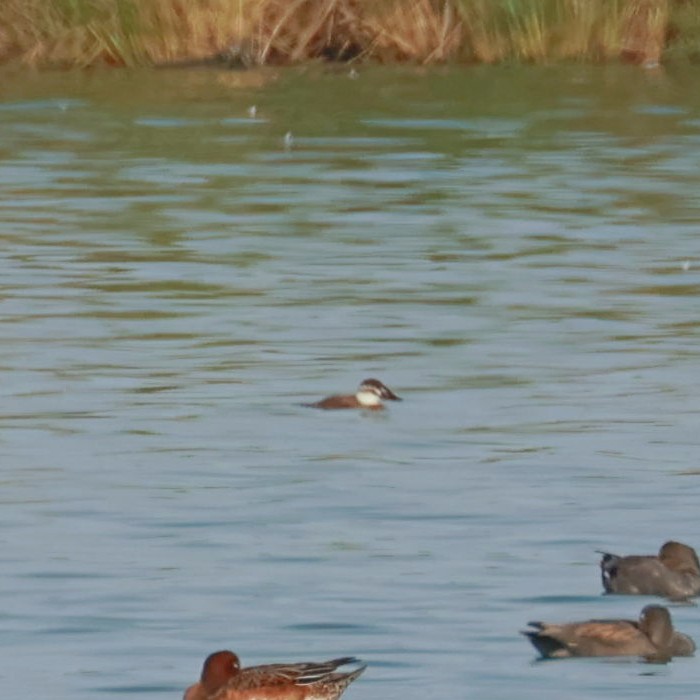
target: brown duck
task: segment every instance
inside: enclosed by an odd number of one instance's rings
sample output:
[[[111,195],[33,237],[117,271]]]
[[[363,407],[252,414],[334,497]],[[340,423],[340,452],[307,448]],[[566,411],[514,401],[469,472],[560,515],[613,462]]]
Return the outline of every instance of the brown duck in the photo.
[[[317,663],[271,664],[241,668],[237,655],[230,651],[222,650],[209,655],[204,663],[200,680],[186,690],[183,700],[337,700],[349,684],[365,670],[365,664],[350,672],[337,672],[338,667],[359,663],[355,657],[345,657]]]
[[[696,647],[691,638],[674,630],[668,609],[658,605],[648,605],[641,612],[639,621],[623,620],[595,620],[557,624],[538,622],[528,623],[535,629],[522,631],[544,658],[555,658],[605,656],[638,656],[653,660],[666,660],[674,656],[692,656]]]
[[[600,563],[603,585],[607,593],[641,595],[657,595],[676,600],[686,599],[700,594],[700,563],[694,549],[687,545],[674,541],[668,541],[662,545],[658,555],[639,555],[621,556],[604,552]]]

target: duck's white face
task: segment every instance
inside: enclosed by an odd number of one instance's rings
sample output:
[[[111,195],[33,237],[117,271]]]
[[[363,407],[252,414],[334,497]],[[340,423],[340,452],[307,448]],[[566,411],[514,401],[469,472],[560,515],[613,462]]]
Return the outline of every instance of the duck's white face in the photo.
[[[382,405],[381,399],[377,392],[374,389],[364,386],[355,394],[358,401],[362,406],[371,407]]]

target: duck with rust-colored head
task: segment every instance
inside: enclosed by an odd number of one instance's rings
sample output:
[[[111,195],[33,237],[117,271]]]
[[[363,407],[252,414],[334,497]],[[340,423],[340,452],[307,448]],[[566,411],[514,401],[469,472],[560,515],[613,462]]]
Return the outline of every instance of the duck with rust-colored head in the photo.
[[[317,402],[305,405],[311,407],[327,410],[340,409],[359,409],[380,410],[385,408],[383,400],[401,401],[402,399],[391,391],[387,386],[377,379],[370,378],[363,381],[355,394],[330,396]]]
[[[658,555],[638,555],[620,556],[605,552],[600,563],[603,585],[607,593],[638,595],[656,595],[675,600],[683,600],[700,594],[700,564],[696,552],[692,547],[676,541],[667,541],[660,549]]]
[[[204,662],[200,680],[186,690],[183,700],[337,700],[348,685],[358,677],[367,666],[361,665],[351,672],[336,672],[339,667],[360,662],[354,657],[345,657],[317,663],[271,664],[242,668],[238,656],[231,651],[223,650],[211,654]]]
[[[558,624],[542,622],[529,622],[529,626],[535,628],[522,631],[544,658],[635,656],[643,657],[652,660],[667,660],[674,656],[692,656],[696,648],[692,638],[674,630],[668,608],[656,605],[649,605],[642,610],[638,621],[626,620],[594,620]]]

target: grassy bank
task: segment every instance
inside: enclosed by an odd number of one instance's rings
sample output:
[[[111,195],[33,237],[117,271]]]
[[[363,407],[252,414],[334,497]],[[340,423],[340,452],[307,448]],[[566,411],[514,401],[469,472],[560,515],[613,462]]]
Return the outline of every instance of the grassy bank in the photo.
[[[237,65],[291,64],[311,60],[435,63],[440,62],[545,62],[563,60],[626,60],[651,64],[666,55],[700,57],[700,0],[3,0],[0,4],[0,60],[17,60],[30,65],[88,66],[104,64],[118,66],[151,65],[204,59]]]

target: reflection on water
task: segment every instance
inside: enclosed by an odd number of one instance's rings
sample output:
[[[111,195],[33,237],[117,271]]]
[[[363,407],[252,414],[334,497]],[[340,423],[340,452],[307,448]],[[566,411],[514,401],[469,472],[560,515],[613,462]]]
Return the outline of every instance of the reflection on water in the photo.
[[[539,663],[517,631],[530,619],[636,616],[646,600],[600,596],[595,550],[652,551],[671,536],[697,545],[698,353],[700,99],[690,73],[654,73],[618,68],[475,69],[449,71],[366,70],[354,81],[342,73],[268,73],[233,89],[224,73],[194,72],[7,75],[0,107],[1,367],[3,593],[8,695],[60,698],[123,695],[178,697],[210,650],[232,646],[246,663],[359,655],[371,664],[347,697],[392,699],[441,696],[572,698],[632,696],[690,697],[700,678],[692,659],[653,670],[631,662]],[[366,376],[379,376],[406,399],[382,414],[310,411],[299,404],[338,391],[350,391]],[[698,608],[673,608],[678,628],[700,639]]]

